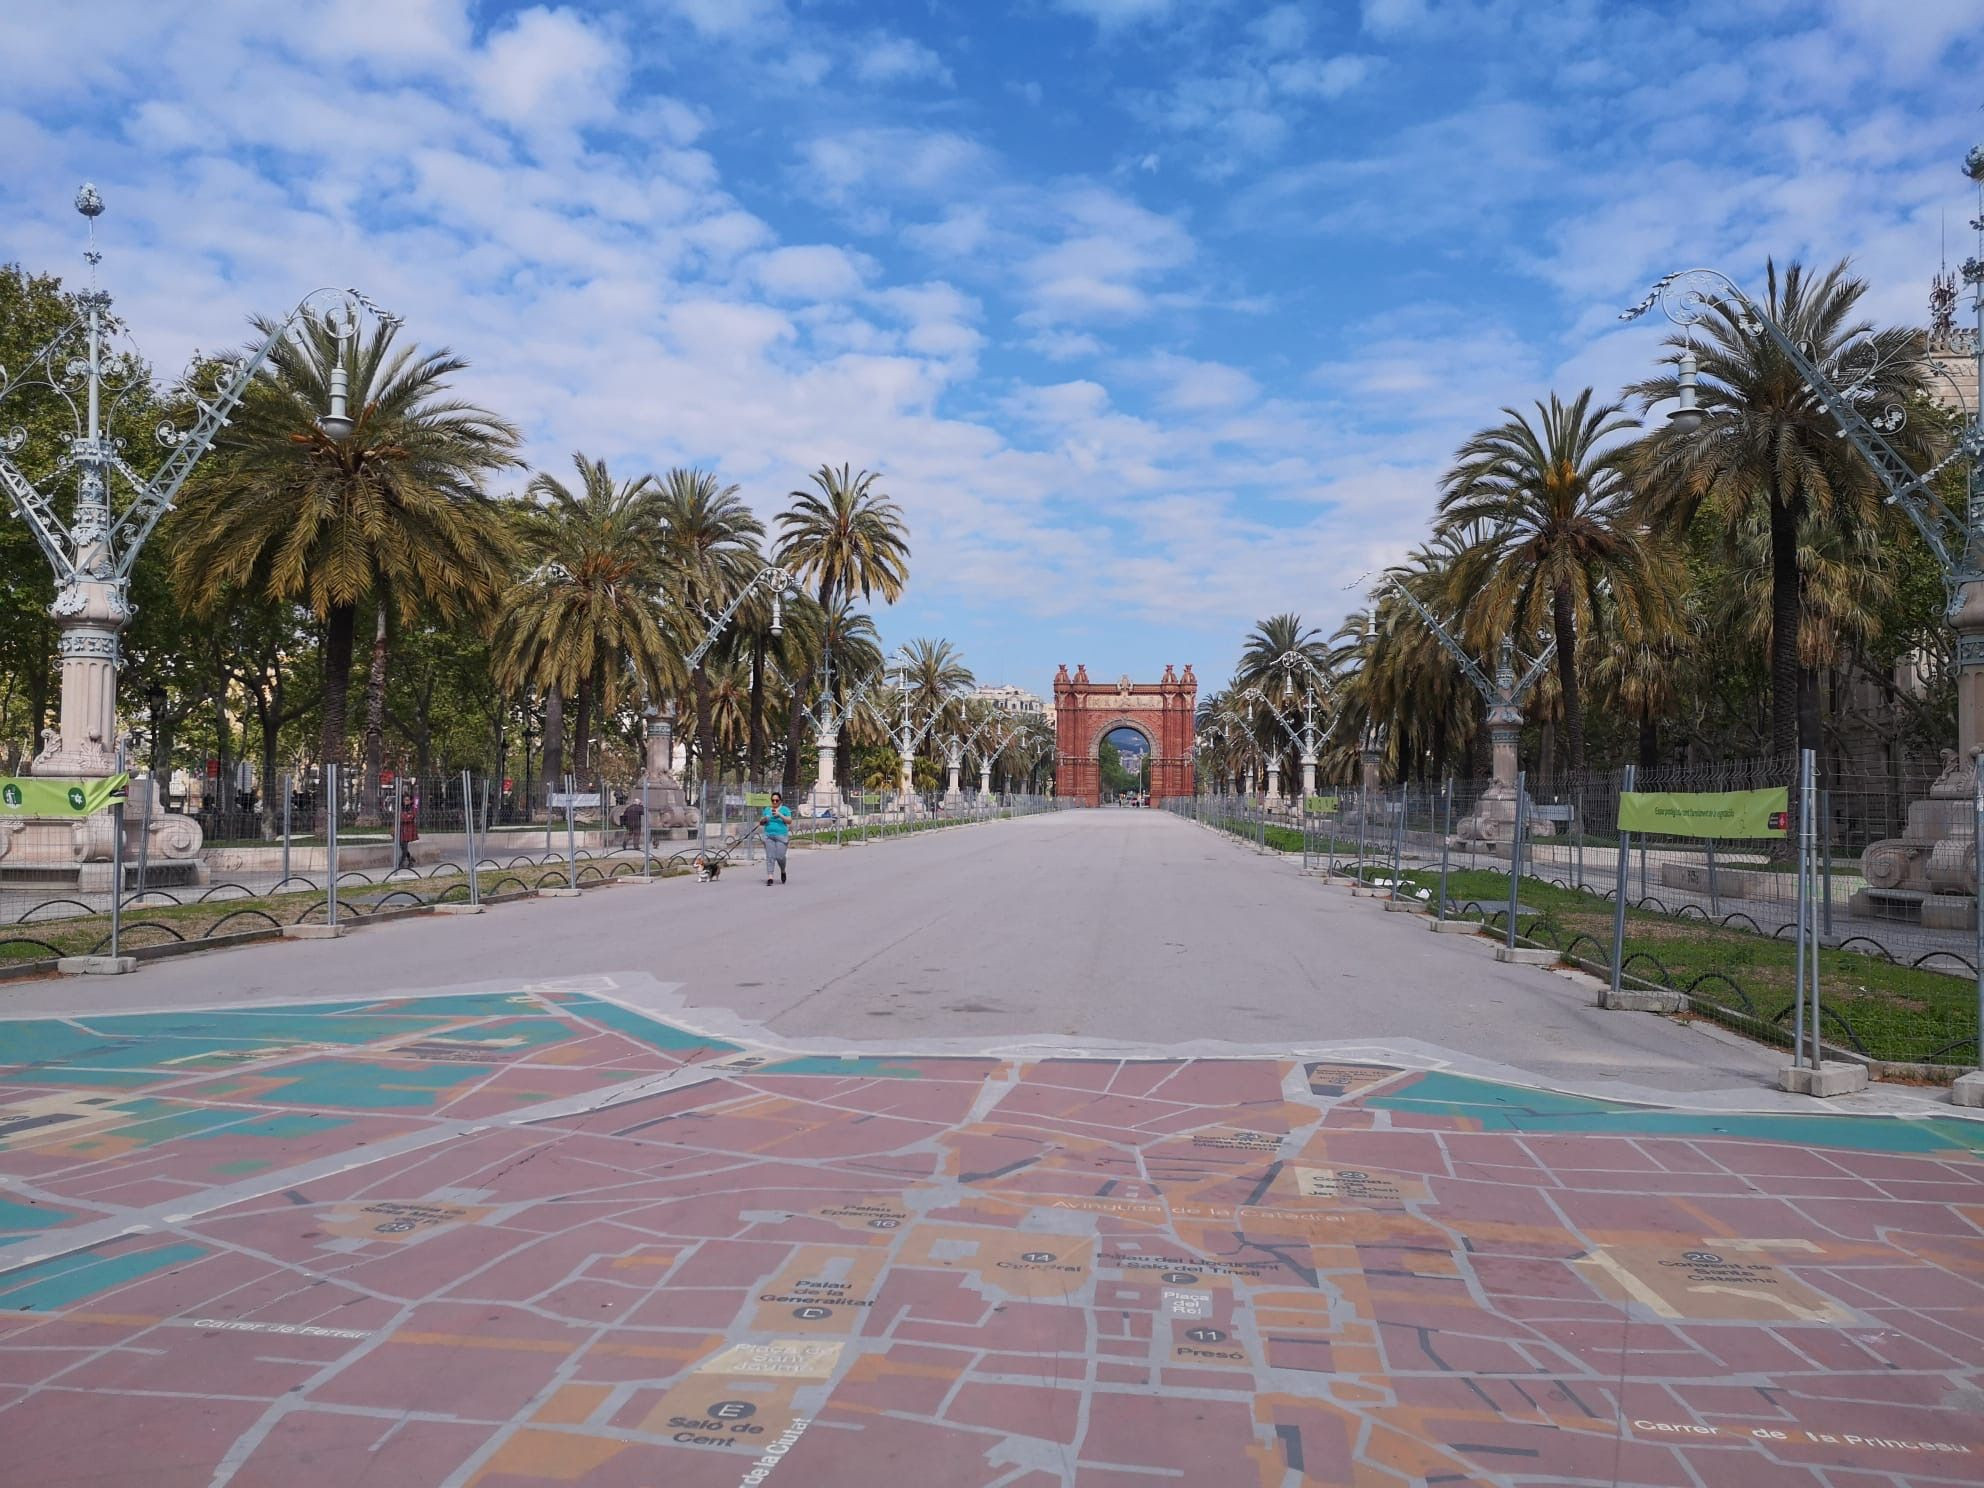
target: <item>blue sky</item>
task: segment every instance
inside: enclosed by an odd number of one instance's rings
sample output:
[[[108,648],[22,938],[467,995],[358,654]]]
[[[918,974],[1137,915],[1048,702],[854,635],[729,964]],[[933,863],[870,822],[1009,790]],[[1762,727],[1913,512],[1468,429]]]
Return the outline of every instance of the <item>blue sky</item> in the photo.
[[[911,592],[878,620],[887,639],[948,635],[983,678],[1045,689],[1058,661],[1147,676],[1190,660],[1209,683],[1224,677],[1253,618],[1288,608],[1333,627],[1362,575],[1422,536],[1446,454],[1505,404],[1591,383],[1608,393],[1650,364],[1660,326],[1620,327],[1615,314],[1665,270],[1709,263],[1756,284],[1766,257],[1856,258],[1878,317],[1919,323],[1947,217],[1955,258],[1968,251],[1962,152],[1984,137],[1984,0],[1311,0],[981,0],[680,0],[553,6],[442,0],[77,0],[0,6],[0,257],[66,273],[80,267],[74,186],[92,178],[106,195],[104,280],[157,365],[239,340],[248,313],[280,311],[319,283],[356,284],[474,363],[463,389],[520,422],[541,465],[583,448],[623,471],[710,464],[769,516],[822,460],[876,468],[911,520],[916,560]]]

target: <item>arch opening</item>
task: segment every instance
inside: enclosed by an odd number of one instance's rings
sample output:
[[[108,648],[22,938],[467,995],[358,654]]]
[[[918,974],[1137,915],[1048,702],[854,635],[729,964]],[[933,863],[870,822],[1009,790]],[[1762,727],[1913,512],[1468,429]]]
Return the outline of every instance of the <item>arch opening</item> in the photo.
[[[1104,727],[1097,742],[1098,784],[1102,805],[1141,805],[1148,802],[1156,747],[1149,733],[1133,723],[1123,721]]]

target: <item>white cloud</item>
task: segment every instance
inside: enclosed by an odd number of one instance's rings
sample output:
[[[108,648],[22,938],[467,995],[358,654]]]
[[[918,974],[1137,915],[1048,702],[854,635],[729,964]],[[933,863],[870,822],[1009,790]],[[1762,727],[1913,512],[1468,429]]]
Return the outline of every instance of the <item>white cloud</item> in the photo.
[[[875,267],[870,259],[830,245],[808,245],[775,248],[754,258],[746,267],[755,283],[776,298],[791,300],[823,300],[844,298],[858,292]]]
[[[950,70],[933,50],[910,38],[879,32],[855,46],[854,73],[863,82],[879,84],[913,80],[928,80],[949,86],[953,80]]]
[[[1427,0],[1362,0],[1362,22],[1365,30],[1381,36],[1388,36],[1413,30],[1423,25],[1428,18]]]
[[[1022,318],[1043,323],[1132,316],[1143,313],[1150,305],[1149,285],[1164,272],[1189,263],[1196,249],[1189,234],[1175,221],[1105,189],[1077,188],[1062,195],[1056,204],[1062,221],[1056,241],[1032,254],[1020,269],[1032,305]]]
[[[778,30],[786,15],[782,0],[662,0],[663,6],[689,23],[701,36],[730,38],[755,36]]]
[[[975,142],[950,131],[903,128],[860,128],[814,137],[802,147],[805,186],[828,202],[843,202],[878,195],[952,193],[983,173],[989,161],[985,150]]]
[[[611,41],[571,10],[534,7],[519,13],[508,27],[489,38],[478,68],[478,87],[493,116],[516,126],[533,130],[592,121],[612,114],[625,72],[625,57]]]
[[[1053,0],[1059,9],[1090,20],[1105,29],[1165,18],[1173,11],[1175,0]]]
[[[1132,374],[1157,384],[1159,405],[1174,412],[1186,414],[1226,412],[1255,401],[1261,390],[1253,377],[1241,369],[1222,363],[1198,360],[1169,353],[1156,353],[1131,367]]]

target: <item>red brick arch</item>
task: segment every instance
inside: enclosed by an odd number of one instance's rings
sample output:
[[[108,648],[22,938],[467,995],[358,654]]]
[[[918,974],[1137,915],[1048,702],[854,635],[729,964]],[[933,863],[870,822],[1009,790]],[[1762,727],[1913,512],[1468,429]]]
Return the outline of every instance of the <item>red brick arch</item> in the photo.
[[[1176,796],[1190,796],[1194,789],[1193,748],[1197,683],[1189,663],[1179,675],[1167,664],[1161,681],[1137,683],[1125,676],[1113,682],[1093,682],[1082,664],[1071,677],[1064,663],[1054,681],[1058,757],[1056,780],[1056,796],[1094,806],[1100,804],[1099,743],[1111,729],[1128,726],[1144,733],[1151,743],[1151,792],[1154,803]]]

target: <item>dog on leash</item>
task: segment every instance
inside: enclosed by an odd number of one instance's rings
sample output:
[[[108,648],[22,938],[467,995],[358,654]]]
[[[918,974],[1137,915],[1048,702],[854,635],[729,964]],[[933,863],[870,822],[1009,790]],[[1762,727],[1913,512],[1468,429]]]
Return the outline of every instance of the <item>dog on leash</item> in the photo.
[[[699,853],[694,861],[698,883],[718,881],[723,867],[722,861],[707,858]]]

